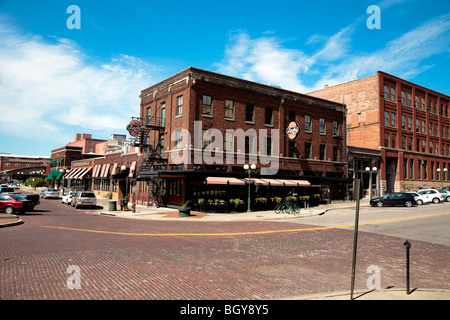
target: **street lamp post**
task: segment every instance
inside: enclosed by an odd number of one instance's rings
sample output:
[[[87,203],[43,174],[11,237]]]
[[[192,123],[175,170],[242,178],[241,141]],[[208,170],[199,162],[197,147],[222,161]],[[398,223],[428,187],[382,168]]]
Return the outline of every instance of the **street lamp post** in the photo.
[[[251,191],[250,187],[251,179],[251,170],[255,170],[256,169],[256,165],[255,164],[251,164],[251,166],[250,166],[247,164],[244,165],[244,170],[248,170],[249,177],[248,186],[248,207],[247,212],[251,212],[250,201],[251,203]]]
[[[372,200],[372,173],[376,173],[377,171],[377,167],[373,166],[372,169],[370,167],[366,167],[365,169],[369,174],[369,190],[370,194],[369,196],[369,200]]]
[[[441,178],[441,189],[443,189],[443,182],[445,178],[445,171],[446,173],[448,169],[446,168],[445,168],[441,171],[443,171],[443,173],[442,177],[438,177]],[[438,175],[440,173],[441,169],[439,168],[437,168]]]

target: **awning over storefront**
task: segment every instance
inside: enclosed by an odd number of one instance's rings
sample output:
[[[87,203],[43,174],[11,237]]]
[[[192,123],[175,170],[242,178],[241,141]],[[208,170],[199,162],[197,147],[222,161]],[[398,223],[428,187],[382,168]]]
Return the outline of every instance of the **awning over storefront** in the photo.
[[[96,177],[100,177],[100,171],[102,167],[102,165],[95,165],[94,169],[93,174],[92,176],[96,178]]]
[[[83,179],[83,177],[93,168],[89,167],[88,168],[84,168],[81,172],[77,177],[76,179]]]
[[[62,173],[58,170],[51,170],[49,174],[46,179],[49,180],[56,179],[60,179],[62,175]]]
[[[312,185],[308,181],[304,180],[295,180],[273,179],[267,179],[251,178],[251,182],[257,185],[268,186],[294,186],[309,187]],[[226,184],[229,182],[230,185],[243,185],[248,183],[248,178],[240,179],[229,177],[207,177],[205,181],[209,184]]]
[[[73,168],[75,169],[70,169],[72,170],[68,173],[69,174],[65,176],[65,179],[73,179],[74,177],[75,176],[76,176],[81,169],[79,168]]]
[[[289,180],[275,179],[280,182],[286,186],[300,186],[309,187],[310,185],[310,183],[308,181],[304,180]]]
[[[244,180],[231,177],[207,177],[206,180],[207,184],[214,184],[225,185],[228,183],[231,185],[245,185],[245,181]]]

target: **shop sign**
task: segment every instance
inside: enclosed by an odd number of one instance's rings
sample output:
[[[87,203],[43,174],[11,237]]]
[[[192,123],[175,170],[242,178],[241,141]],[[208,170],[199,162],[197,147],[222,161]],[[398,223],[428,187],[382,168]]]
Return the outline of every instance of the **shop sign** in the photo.
[[[85,167],[90,166],[92,165],[92,161],[90,160],[79,160],[77,161],[73,161],[72,163],[72,167]]]
[[[291,140],[292,140],[296,139],[300,131],[300,128],[297,122],[293,121],[292,123],[291,121],[286,129],[286,133]]]
[[[138,135],[140,126],[140,122],[137,120],[132,120],[126,127],[128,131],[131,136],[136,137]]]

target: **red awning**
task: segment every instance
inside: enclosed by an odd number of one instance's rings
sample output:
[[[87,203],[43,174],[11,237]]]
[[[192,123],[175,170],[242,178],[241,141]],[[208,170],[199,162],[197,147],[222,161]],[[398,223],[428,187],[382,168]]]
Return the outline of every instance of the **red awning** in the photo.
[[[240,179],[229,177],[207,177],[206,180],[207,184],[218,184],[223,185],[228,183],[231,185],[245,185],[245,181]]]
[[[265,179],[251,178],[251,182],[255,184],[256,185],[262,185],[267,186],[269,185],[268,181],[271,179]],[[247,182],[248,182],[248,178],[243,179]]]

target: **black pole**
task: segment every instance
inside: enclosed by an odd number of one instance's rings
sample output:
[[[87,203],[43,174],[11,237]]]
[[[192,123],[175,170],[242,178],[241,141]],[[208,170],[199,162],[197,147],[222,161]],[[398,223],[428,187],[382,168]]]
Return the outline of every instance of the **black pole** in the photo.
[[[353,299],[353,295],[355,279],[356,258],[357,254],[357,246],[358,230],[359,220],[359,216],[360,196],[357,197],[356,206],[355,219],[354,236],[353,255],[352,264],[352,268],[351,289],[351,295],[350,297],[352,301]],[[354,190],[359,196],[360,189],[360,179],[355,179],[354,182]]]
[[[410,293],[410,254],[409,252],[411,247],[411,243],[407,240],[402,244],[405,246],[406,250],[406,294],[409,295]]]

